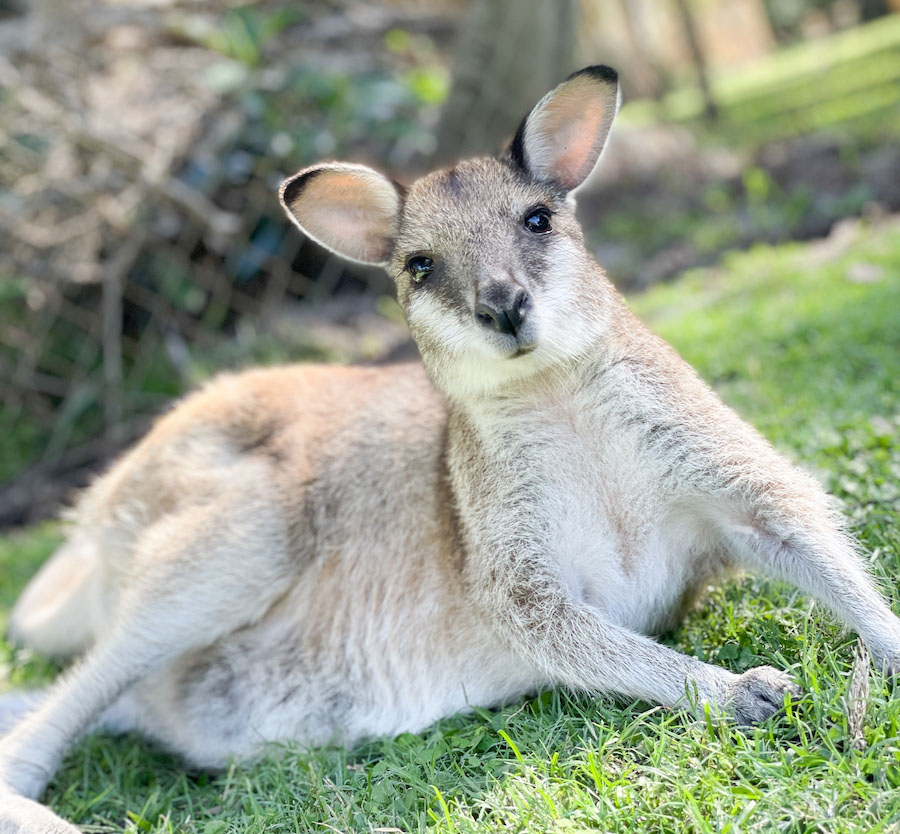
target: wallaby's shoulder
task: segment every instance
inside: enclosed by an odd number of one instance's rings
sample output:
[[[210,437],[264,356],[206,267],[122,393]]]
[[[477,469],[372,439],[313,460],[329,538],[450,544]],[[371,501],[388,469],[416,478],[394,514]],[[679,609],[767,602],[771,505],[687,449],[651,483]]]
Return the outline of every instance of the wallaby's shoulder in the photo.
[[[419,362],[380,366],[296,364],[224,373],[210,379],[158,419],[149,433],[83,495],[76,517],[87,523],[101,523],[131,506],[145,521],[182,507],[202,504],[229,484],[257,482],[292,505],[307,485],[329,477],[335,460],[357,458],[360,466],[376,469],[393,458],[402,458],[404,444],[420,452],[423,447],[441,447],[447,416],[443,398],[432,386]]]
[[[706,424],[702,420],[697,422],[697,417],[719,418],[729,410],[690,364],[683,359],[669,344],[635,316],[621,298],[616,297],[616,311],[609,329],[609,342],[606,354],[607,360],[600,376],[604,383],[618,387],[620,391],[650,412],[662,409],[673,418],[691,419],[693,429],[702,432]]]
[[[260,368],[218,375],[190,394],[158,421],[147,440],[169,443],[176,435],[187,439],[212,433],[241,453],[259,447],[270,437],[301,430],[305,434],[336,433],[346,424],[358,424],[367,411],[441,411],[443,400],[430,384],[420,362],[381,366],[298,364]]]

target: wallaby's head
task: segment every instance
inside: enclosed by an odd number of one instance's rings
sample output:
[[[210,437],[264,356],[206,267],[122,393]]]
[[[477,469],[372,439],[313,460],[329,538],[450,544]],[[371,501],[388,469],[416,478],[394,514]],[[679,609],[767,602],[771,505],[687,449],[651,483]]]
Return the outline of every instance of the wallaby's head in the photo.
[[[364,263],[384,265],[396,280],[398,298],[431,376],[447,395],[457,397],[495,390],[515,380],[578,359],[601,334],[609,286],[584,248],[581,230],[575,218],[572,192],[589,176],[601,152],[618,106],[617,76],[614,70],[601,66],[582,69],[545,96],[522,122],[509,149],[499,158],[476,158],[421,178],[405,189],[368,167],[342,163],[321,164],[299,172],[281,185],[281,201],[290,216],[307,235],[340,255]]]

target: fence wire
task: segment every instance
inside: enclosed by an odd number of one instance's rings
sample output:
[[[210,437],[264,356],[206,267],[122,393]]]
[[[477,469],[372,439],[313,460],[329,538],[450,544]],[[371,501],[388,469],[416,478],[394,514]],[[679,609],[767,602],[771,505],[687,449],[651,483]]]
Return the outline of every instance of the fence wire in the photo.
[[[357,300],[338,305],[338,317],[369,310],[391,290],[383,271],[348,266],[305,239],[284,219],[275,194],[283,175],[326,155],[379,158],[401,165],[430,149],[428,86],[437,70],[419,67],[404,42],[392,51],[381,48],[386,36],[440,39],[451,31],[445,18],[404,8],[372,9],[349,3],[265,4],[222,11],[221,4],[173,4],[156,11],[139,6],[84,3],[55,6],[3,21],[0,30],[0,525],[44,515],[105,459],[139,434],[168,402],[219,366],[328,354],[330,348],[295,333],[277,343],[268,337],[301,300],[308,304],[339,298]],[[348,347],[342,359],[381,354],[404,337],[392,334]],[[348,67],[330,68],[328,55],[343,54]]]

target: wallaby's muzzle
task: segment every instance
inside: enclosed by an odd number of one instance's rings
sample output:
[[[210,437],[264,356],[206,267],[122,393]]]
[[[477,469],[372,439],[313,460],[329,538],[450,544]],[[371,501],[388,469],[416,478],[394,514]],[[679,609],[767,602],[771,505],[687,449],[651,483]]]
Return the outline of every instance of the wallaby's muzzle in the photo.
[[[520,329],[531,306],[531,299],[528,293],[520,287],[508,288],[501,285],[494,285],[481,295],[475,307],[475,317],[484,326],[497,332],[517,336]]]

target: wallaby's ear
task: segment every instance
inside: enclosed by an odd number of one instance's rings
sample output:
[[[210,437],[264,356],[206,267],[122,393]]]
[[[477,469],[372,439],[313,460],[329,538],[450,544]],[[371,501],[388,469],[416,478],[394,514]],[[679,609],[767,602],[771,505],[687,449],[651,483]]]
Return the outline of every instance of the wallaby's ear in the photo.
[[[384,265],[390,258],[400,218],[401,198],[397,187],[384,176],[366,166],[343,163],[329,163],[306,168],[283,182],[279,193],[281,202],[288,215],[304,233],[334,252],[352,260],[368,264]]]
[[[509,151],[513,161],[536,180],[555,184],[568,191],[580,185],[590,174],[602,150],[619,105],[619,90],[616,70],[599,65],[585,68],[575,73],[545,96],[521,123]]]

